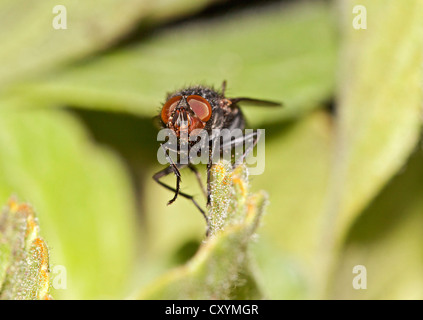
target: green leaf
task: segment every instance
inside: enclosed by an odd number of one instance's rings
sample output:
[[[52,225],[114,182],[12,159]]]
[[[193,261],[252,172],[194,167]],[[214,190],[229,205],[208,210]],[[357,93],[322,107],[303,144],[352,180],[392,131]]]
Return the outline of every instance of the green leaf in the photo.
[[[421,230],[423,223],[423,152],[419,149],[412,157],[403,171],[392,180],[361,215],[350,229],[346,239],[345,248],[341,254],[332,277],[332,286],[328,297],[339,299],[423,299],[423,278],[421,270],[423,269],[422,250],[423,236]],[[366,289],[354,289],[352,283],[354,278],[358,276],[357,281],[366,275],[367,284]],[[358,273],[353,273],[353,267],[359,264],[367,269]]]
[[[422,98],[421,82],[422,78],[422,39],[423,3],[419,1],[394,1],[373,0],[369,1],[346,1],[341,14],[352,18],[343,20],[343,48],[341,58],[340,82],[338,94],[339,114],[337,118],[334,168],[332,174],[332,189],[329,200],[327,229],[329,242],[325,246],[341,245],[349,226],[372,199],[404,164],[417,143],[421,126]],[[367,10],[367,29],[354,29],[351,22],[354,17],[352,13],[354,5],[364,5]]]
[[[57,110],[40,110],[29,112],[2,112],[0,118],[0,201],[4,201],[14,192],[27,201],[32,203],[39,213],[39,219],[44,235],[52,251],[53,277],[57,276],[54,266],[62,266],[66,271],[67,289],[57,289],[52,293],[55,298],[79,299],[90,298],[118,298],[124,295],[127,278],[134,254],[135,214],[134,202],[130,181],[121,162],[112,154],[106,150],[93,146],[88,136],[77,121],[67,113]]]
[[[123,3],[117,0],[93,0],[89,1],[77,0],[66,0],[59,2],[52,0],[34,1],[28,11],[28,2],[23,0],[0,0],[0,58],[2,65],[0,72],[0,87],[4,87],[7,83],[27,78],[32,78],[36,75],[74,60],[83,58],[97,50],[106,48],[118,40],[123,34],[127,33],[141,21],[157,22],[197,10],[209,2],[208,0],[196,1],[173,1],[169,0],[159,1],[135,0],[127,0]],[[52,24],[54,19],[60,13],[53,13],[53,8],[58,5],[65,5],[67,17],[67,29],[55,29]]]
[[[249,242],[257,227],[265,205],[267,197],[263,192],[249,195],[246,169],[243,165],[237,168],[232,172],[228,163],[218,163],[212,169],[213,185],[211,207],[209,211],[209,218],[212,222],[210,236],[201,247],[194,257],[183,266],[172,270],[159,278],[156,282],[147,287],[136,297],[143,299],[258,299],[262,297],[259,285],[255,278],[247,250]],[[220,201],[224,198],[225,203],[223,207]]]
[[[3,300],[42,300],[51,299],[50,293],[49,254],[48,249],[44,240],[40,237],[38,221],[32,208],[26,204],[18,204],[15,199],[10,199],[8,205],[0,215],[0,299]]]
[[[225,78],[228,82],[227,96],[245,96],[283,101],[286,107],[282,109],[250,109],[246,110],[247,116],[252,122],[277,121],[288,117],[296,117],[317,106],[317,101],[328,100],[333,91],[336,55],[335,26],[331,8],[324,2],[289,5],[276,5],[252,12],[248,11],[232,15],[222,19],[191,23],[162,32],[138,45],[121,49],[81,65],[70,66],[41,80],[16,87],[9,93],[26,98],[41,100],[45,103],[67,104],[72,106],[105,110],[129,112],[150,117],[155,114],[167,91],[174,90],[186,85],[201,83],[219,88]]]
[[[333,128],[332,119],[328,113],[318,110],[298,121],[264,127],[266,128],[266,164],[264,174],[252,177],[254,189],[265,189],[269,194],[269,205],[263,220],[263,225],[259,231],[260,241],[252,248],[261,272],[262,284],[267,296],[272,299],[306,299],[316,297],[316,293],[319,289],[322,270],[322,252],[319,246],[327,217],[324,210],[326,203],[327,189],[331,167],[331,155],[333,144]]]

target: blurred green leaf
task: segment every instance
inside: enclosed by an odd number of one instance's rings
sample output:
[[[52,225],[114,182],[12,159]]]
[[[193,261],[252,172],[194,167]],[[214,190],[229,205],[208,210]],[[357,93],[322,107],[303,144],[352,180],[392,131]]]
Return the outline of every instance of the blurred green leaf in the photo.
[[[422,73],[423,5],[422,1],[397,1],[370,0],[366,1],[345,1],[342,7],[342,15],[352,19],[342,19],[344,44],[341,57],[340,82],[338,95],[339,107],[339,114],[337,118],[334,166],[332,172],[332,189],[328,205],[327,242],[322,246],[326,247],[341,245],[349,226],[371,200],[403,165],[418,141],[422,121],[421,114],[422,91],[421,87]],[[356,16],[352,13],[354,5],[364,5],[367,10],[367,29],[354,29],[351,20]]]
[[[322,262],[319,244],[324,233],[323,227],[326,220],[324,212],[325,202],[329,180],[331,154],[333,145],[333,127],[331,117],[325,112],[320,110],[311,113],[299,121],[265,127],[266,131],[266,163],[265,172],[261,175],[251,177],[253,189],[265,189],[269,194],[269,205],[263,220],[263,224],[259,231],[260,241],[253,246],[255,256],[263,278],[263,287],[270,298],[275,299],[313,298],[318,290],[320,275],[322,271]]]
[[[336,22],[332,4],[322,1],[275,4],[217,18],[203,17],[180,26],[170,25],[145,37],[143,33],[130,33],[196,10],[208,2],[131,0],[127,7],[109,0],[96,9],[97,2],[87,4],[73,1],[68,7],[68,24],[75,28],[55,31],[51,26],[53,2],[34,5],[33,13],[22,10],[23,2],[0,0],[0,16],[8,27],[0,30],[2,69],[0,73],[0,203],[15,192],[35,206],[54,259],[53,264],[66,266],[68,289],[52,292],[57,298],[120,298],[130,289],[135,289],[137,298],[263,298],[282,299],[323,297],[324,288],[331,298],[423,298],[423,287],[420,226],[422,222],[423,203],[420,199],[423,162],[420,150],[412,157],[405,171],[396,176],[415,147],[421,129],[423,5],[419,0],[405,2],[372,0],[338,2],[342,42],[333,125],[331,115],[321,108],[330,101],[335,90],[335,71],[337,55]],[[256,242],[252,247],[257,266],[246,252],[254,228],[246,228],[245,216],[227,214],[255,210],[243,196],[234,201],[225,168],[219,173],[215,168],[214,197],[211,210],[211,240],[200,245],[205,229],[204,219],[189,200],[180,199],[167,208],[166,203],[174,195],[151,180],[155,163],[154,134],[148,118],[156,113],[167,91],[198,83],[219,87],[223,79],[228,81],[227,96],[245,96],[283,101],[285,108],[242,108],[251,125],[266,128],[266,172],[252,178],[253,188],[269,191],[270,203]],[[139,178],[143,181],[132,189],[124,168],[114,155],[93,145],[78,121],[68,114],[49,106],[74,106],[97,140],[113,146],[131,167],[134,180]],[[193,195],[202,207],[206,205],[194,176],[183,170],[182,191]],[[365,265],[368,271],[368,290],[353,290],[352,283],[354,265]],[[367,30],[357,30],[352,26],[355,4],[367,8]],[[138,191],[142,230],[135,241],[134,190]],[[11,250],[0,236],[0,260],[10,262]],[[87,56],[122,40],[120,45],[97,56]],[[0,287],[7,277],[5,264],[0,264]],[[141,41],[126,42],[125,37],[142,34]],[[254,203],[261,209],[265,196],[259,193]],[[171,175],[163,179],[173,186],[175,178]],[[140,252],[134,268],[135,243]],[[139,288],[148,283],[152,285],[140,293]]]
[[[342,252],[333,276],[332,286],[329,297],[339,299],[423,299],[423,261],[422,250],[423,236],[422,232],[423,220],[423,154],[420,148],[407,164],[405,170],[394,178],[391,182],[360,216],[351,228],[346,239],[345,248]],[[352,285],[353,278],[359,275],[352,272],[355,265],[361,265],[366,268],[367,290],[355,290]]]
[[[28,112],[1,112],[0,119],[0,199],[4,203],[12,192],[18,194],[25,200],[32,203],[39,213],[39,218],[45,238],[49,244],[53,256],[52,265],[60,265],[66,268],[67,280],[67,289],[53,291],[53,296],[59,298],[117,298],[123,296],[134,253],[134,202],[130,182],[122,165],[113,154],[92,145],[86,133],[75,119],[61,110],[40,111]]]
[[[262,297],[259,286],[252,271],[247,250],[249,242],[257,227],[265,206],[267,197],[263,192],[249,195],[248,190],[247,172],[243,165],[237,168],[232,172],[230,164],[219,163],[212,167],[213,182],[211,207],[209,211],[209,219],[212,221],[210,235],[195,256],[185,265],[167,273],[146,289],[138,297],[142,299],[257,299]],[[218,220],[222,223],[212,223]]]
[[[106,110],[130,112],[149,117],[155,114],[167,91],[191,84],[201,83],[219,87],[224,79],[228,80],[228,96],[245,96],[283,101],[286,105],[285,109],[270,110],[266,113],[252,108],[245,111],[254,124],[264,121],[276,121],[284,118],[297,116],[316,106],[318,101],[328,100],[333,92],[336,55],[335,26],[331,8],[327,3],[319,1],[291,5],[279,4],[252,11],[247,11],[222,18],[190,23],[158,34],[145,40],[142,44],[121,49],[81,65],[70,66],[59,72],[54,72],[43,80],[15,87],[10,94],[25,98],[40,99],[45,103],[55,103]]]
[[[0,215],[0,300],[44,300],[51,299],[50,295],[49,255],[47,246],[43,239],[40,237],[38,221],[32,208],[26,204],[18,204],[13,197]]]
[[[197,10],[205,5],[209,0],[194,1],[174,0],[151,1],[145,0],[128,0],[124,2],[115,0],[66,0],[59,2],[53,0],[33,1],[28,11],[28,2],[24,0],[0,0],[0,59],[3,65],[0,69],[0,88],[10,82],[25,78],[31,78],[56,66],[85,57],[95,51],[110,46],[139,23],[147,20],[151,23]],[[53,8],[58,5],[65,5],[67,16],[67,29],[55,30],[52,25],[53,20],[58,14],[53,12]]]

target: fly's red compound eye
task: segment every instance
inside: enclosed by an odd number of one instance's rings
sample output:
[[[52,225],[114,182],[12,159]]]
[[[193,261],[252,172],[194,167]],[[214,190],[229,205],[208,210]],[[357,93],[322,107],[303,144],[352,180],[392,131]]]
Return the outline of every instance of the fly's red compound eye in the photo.
[[[209,120],[211,116],[212,112],[212,110],[209,102],[204,98],[198,95],[190,95],[187,99],[187,101],[189,105],[192,110],[201,121],[205,122]]]
[[[170,115],[172,111],[177,105],[181,98],[181,96],[177,96],[168,100],[164,105],[161,112],[161,118],[164,123],[167,123],[169,120]]]

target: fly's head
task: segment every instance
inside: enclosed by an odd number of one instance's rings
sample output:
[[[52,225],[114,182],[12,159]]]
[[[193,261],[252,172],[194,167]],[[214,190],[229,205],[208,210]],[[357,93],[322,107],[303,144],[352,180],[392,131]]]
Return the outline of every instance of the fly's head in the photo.
[[[221,108],[223,96],[216,91],[210,88],[200,86],[196,86],[177,91],[168,95],[167,99],[162,108],[160,114],[163,127],[171,129],[179,139],[185,139],[195,130],[200,129],[210,130],[214,119],[218,113],[217,109]]]

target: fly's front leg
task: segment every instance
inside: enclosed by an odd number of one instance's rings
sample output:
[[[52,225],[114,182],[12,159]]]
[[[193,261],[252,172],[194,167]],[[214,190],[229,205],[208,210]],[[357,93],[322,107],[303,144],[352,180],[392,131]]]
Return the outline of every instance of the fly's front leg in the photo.
[[[208,163],[207,166],[207,206],[210,206],[211,202],[211,163]]]
[[[180,191],[181,175],[179,169],[183,168],[187,166],[187,164],[175,164],[172,159],[167,153],[162,144],[161,146],[165,153],[166,158],[169,163],[169,167],[166,168],[156,173],[153,178],[156,182],[165,188],[174,192],[176,192],[174,196],[168,203],[168,205],[172,204],[176,200],[178,195],[180,195],[192,201],[193,203],[201,213],[206,221],[207,225],[207,229],[206,236],[208,235],[210,227],[208,218],[206,214],[202,208],[198,204],[194,199],[193,196],[187,194]],[[173,172],[177,178],[176,185],[176,189],[159,180],[163,177]]]
[[[170,166],[156,173],[153,177],[154,180],[159,184],[169,190],[174,192],[175,193],[174,197],[170,200],[168,201],[168,205],[172,204],[176,199],[179,194],[182,196],[186,197],[190,195],[186,195],[181,192],[180,193],[180,188],[181,176],[178,168],[177,168],[175,164],[174,166],[170,165]],[[176,189],[160,181],[161,178],[166,176],[173,172],[176,176],[177,180],[176,185]]]
[[[179,191],[179,187],[178,178],[180,182],[180,177],[177,176],[177,187],[176,189],[160,181],[160,179],[172,173],[172,172],[175,173],[174,167],[170,166],[156,173],[153,177],[154,180],[163,187],[171,191],[175,192],[175,194],[174,198],[169,201],[168,204],[169,205],[175,201],[178,194],[187,199],[191,200],[193,203],[201,213],[206,221],[207,225],[207,231],[206,235],[208,235],[210,225],[209,224],[209,220],[204,211],[195,200],[193,196],[190,195],[183,192]],[[180,166],[176,165],[175,166],[177,170],[186,166],[185,164]]]
[[[163,149],[165,153],[165,156],[170,165],[167,169],[169,170],[169,168],[173,171],[177,179],[176,182],[176,189],[171,188],[175,191],[175,194],[173,198],[168,202],[168,205],[172,204],[177,198],[178,194],[180,193],[180,189],[181,175],[177,165],[173,162],[172,158],[168,155],[166,150],[163,146],[161,143],[161,146]],[[185,166],[186,165],[182,165],[182,167],[179,163],[179,167],[181,168]],[[156,181],[160,183],[158,179],[156,180],[155,178]],[[168,175],[170,173],[169,171]]]

